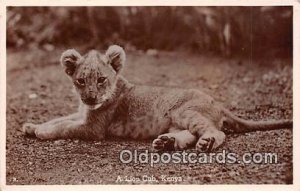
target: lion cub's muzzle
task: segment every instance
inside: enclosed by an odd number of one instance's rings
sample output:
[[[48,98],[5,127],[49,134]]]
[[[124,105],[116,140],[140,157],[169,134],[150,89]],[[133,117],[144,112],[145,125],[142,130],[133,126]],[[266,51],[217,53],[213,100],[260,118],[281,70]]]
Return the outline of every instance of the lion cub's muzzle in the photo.
[[[82,98],[83,103],[87,104],[88,105],[93,105],[97,104],[96,101],[97,101],[97,97],[95,96],[96,97],[92,97]]]

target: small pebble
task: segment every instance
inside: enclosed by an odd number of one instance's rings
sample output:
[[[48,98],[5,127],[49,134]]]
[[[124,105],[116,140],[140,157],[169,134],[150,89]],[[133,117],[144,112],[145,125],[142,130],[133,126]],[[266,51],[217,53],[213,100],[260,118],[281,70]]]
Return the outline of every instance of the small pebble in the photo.
[[[203,178],[205,182],[211,182],[211,178],[208,176],[206,176]]]
[[[35,99],[39,96],[37,94],[33,93],[34,94],[30,94],[28,97],[31,99]]]
[[[57,145],[61,144],[65,141],[63,140],[57,140],[53,142],[55,143],[53,144]]]

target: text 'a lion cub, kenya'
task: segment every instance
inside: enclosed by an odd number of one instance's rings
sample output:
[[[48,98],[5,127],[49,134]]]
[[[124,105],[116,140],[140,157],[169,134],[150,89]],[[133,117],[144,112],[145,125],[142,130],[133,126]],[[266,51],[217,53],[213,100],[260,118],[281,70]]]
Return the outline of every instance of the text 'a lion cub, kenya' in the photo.
[[[124,66],[125,62],[125,53],[123,49],[117,45],[113,45],[108,49],[104,55],[94,50],[82,56],[75,50],[68,50],[63,53],[61,57],[61,63],[66,73],[73,83],[81,101],[78,112],[68,116],[55,119],[45,123],[37,125],[26,122],[23,126],[24,133],[35,136],[41,139],[65,139],[69,138],[102,140],[107,136],[113,136],[137,139],[155,138],[152,145],[155,150],[171,150],[184,149],[194,144],[198,151],[210,151],[220,146],[225,141],[225,135],[223,131],[240,132],[275,129],[292,127],[292,121],[273,121],[257,122],[244,120],[235,116],[229,111],[214,102],[211,97],[197,90],[161,87],[155,87],[136,85],[129,83],[120,73]]]

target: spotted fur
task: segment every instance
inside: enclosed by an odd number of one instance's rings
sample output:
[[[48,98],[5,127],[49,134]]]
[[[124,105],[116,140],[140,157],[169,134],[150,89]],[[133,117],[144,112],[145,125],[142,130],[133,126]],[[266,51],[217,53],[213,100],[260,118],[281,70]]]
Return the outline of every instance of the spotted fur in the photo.
[[[236,132],[241,132],[261,129],[266,130],[277,128],[291,127],[291,121],[267,122],[256,122],[243,120],[234,116],[233,114],[216,103],[213,98],[197,90],[161,87],[155,87],[136,85],[130,83],[120,74],[125,64],[125,52],[120,46],[113,45],[103,54],[93,50],[82,57],[76,50],[68,50],[63,53],[61,57],[61,63],[67,75],[73,83],[80,100],[80,104],[78,112],[69,116],[60,118],[38,125],[27,123],[23,125],[23,129],[24,133],[36,136],[41,139],[60,139],[73,138],[101,140],[108,136],[129,138],[134,139],[145,139],[156,138],[153,142],[153,147],[158,150],[179,149],[184,149],[194,144],[197,150],[206,151],[210,151],[220,146],[225,141],[225,135],[222,128],[230,129]]]

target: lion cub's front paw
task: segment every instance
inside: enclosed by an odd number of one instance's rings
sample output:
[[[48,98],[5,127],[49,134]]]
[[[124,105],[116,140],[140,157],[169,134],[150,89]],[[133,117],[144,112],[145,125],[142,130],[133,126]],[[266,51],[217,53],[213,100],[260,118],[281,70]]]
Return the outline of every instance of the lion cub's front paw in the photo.
[[[160,151],[171,151],[175,150],[175,138],[173,137],[163,136],[161,136],[159,137],[153,141],[152,146],[155,150]]]
[[[30,136],[34,136],[38,138],[43,140],[48,139],[53,139],[54,132],[52,126],[43,126],[30,123],[26,123],[22,125],[22,130],[24,134]]]
[[[37,125],[30,123],[27,123],[23,124],[22,128],[22,132],[26,135],[34,136],[35,135],[35,131],[38,126],[39,125]]]

